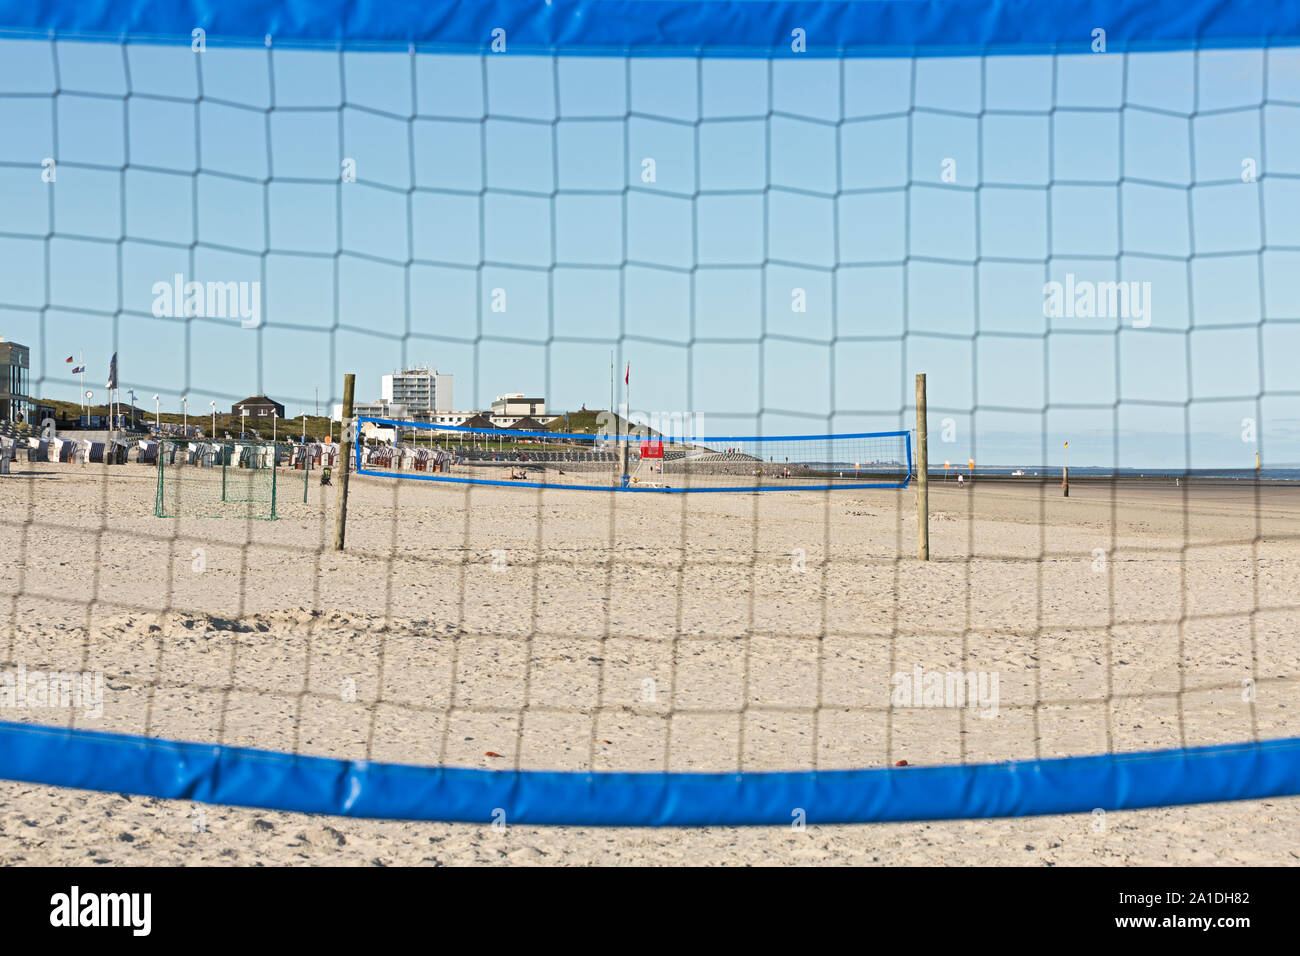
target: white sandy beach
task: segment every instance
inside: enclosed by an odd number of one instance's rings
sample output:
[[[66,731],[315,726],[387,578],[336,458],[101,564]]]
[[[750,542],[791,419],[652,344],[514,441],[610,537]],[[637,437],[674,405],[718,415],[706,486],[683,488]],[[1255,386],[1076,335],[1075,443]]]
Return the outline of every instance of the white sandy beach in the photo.
[[[353,478],[347,552],[331,551],[333,490],[281,480],[279,521],[156,519],[152,468],[20,463],[0,487],[4,544],[5,668],[104,672],[103,714],[11,708],[1,718],[354,758],[475,767],[580,770],[768,770],[996,761],[1300,736],[1300,490],[1235,486],[1076,485],[1066,500],[1055,486],[931,485],[931,563],[915,561],[915,496],[907,491],[630,496]],[[1092,815],[834,827],[662,829],[510,828],[329,818],[66,790],[9,781],[0,785],[0,862],[247,863],[1147,863],[1294,863],[1300,798],[1112,813],[1101,827]],[[997,716],[956,708],[890,707],[891,676],[915,668],[998,673]],[[1242,680],[1254,680],[1255,702],[1244,701]]]

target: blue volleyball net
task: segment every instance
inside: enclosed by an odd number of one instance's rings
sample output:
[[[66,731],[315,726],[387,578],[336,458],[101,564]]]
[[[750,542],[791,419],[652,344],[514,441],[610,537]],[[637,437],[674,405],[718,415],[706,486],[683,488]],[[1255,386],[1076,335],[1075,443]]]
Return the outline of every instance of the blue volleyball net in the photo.
[[[1292,517],[1300,405],[1293,359],[1300,341],[1300,6],[1248,4],[1227,17],[1209,0],[769,2],[365,0],[301,17],[298,3],[31,3],[0,15],[0,334],[32,350],[13,362],[3,402],[1,517],[19,571],[0,575],[9,612],[0,651],[0,778],[310,812],[427,819],[605,825],[790,824],[1076,812],[1300,794],[1295,635],[1300,632]],[[101,353],[134,423],[176,408],[180,424],[298,445],[270,460],[303,469],[304,501],[280,494],[274,523],[154,521],[155,487],[128,462],[92,470],[34,425],[90,413],[82,352]],[[932,563],[917,563],[915,408],[915,373],[928,373]],[[430,362],[456,377],[456,397],[393,393],[380,373]],[[347,552],[331,550],[343,430],[354,433]],[[326,422],[345,373],[357,373],[364,414]],[[56,702],[98,673],[110,693],[78,709]],[[516,387],[540,397],[527,416],[506,414]],[[1073,453],[1074,492],[1063,512],[1059,483]]]
[[[906,431],[855,434],[752,437],[730,436],[676,436],[646,427],[628,426],[623,432],[569,433],[510,428],[473,428],[359,416],[359,433],[384,434],[384,440],[359,441],[355,452],[358,474],[434,481],[602,491],[657,491],[662,492],[795,490],[816,491],[906,487],[913,470],[910,433]]]

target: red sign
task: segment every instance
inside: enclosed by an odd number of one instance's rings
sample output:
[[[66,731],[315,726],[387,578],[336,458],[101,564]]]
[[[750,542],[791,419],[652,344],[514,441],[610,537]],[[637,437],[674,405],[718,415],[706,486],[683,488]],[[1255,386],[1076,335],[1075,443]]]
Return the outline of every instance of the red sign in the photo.
[[[664,456],[663,442],[660,440],[655,442],[642,441],[640,445],[640,458],[653,458],[662,459]]]

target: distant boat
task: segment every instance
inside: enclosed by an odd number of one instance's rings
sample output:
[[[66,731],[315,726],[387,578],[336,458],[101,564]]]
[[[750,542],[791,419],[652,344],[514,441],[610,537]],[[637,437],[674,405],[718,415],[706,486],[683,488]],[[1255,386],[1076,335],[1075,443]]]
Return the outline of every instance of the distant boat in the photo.
[[[1025,473],[1022,469],[1018,469],[1012,472],[1012,476],[1024,476]]]

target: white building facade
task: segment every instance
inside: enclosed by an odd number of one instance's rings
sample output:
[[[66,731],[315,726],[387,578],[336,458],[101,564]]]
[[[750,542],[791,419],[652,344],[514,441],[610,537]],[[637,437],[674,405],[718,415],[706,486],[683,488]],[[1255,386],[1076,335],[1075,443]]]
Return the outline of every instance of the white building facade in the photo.
[[[520,414],[504,415],[488,414],[474,410],[459,410],[435,412],[431,414],[413,414],[400,407],[381,403],[354,403],[354,412],[355,416],[408,421],[429,422],[436,426],[458,426],[470,419],[481,415],[488,419],[494,427],[508,428],[526,416]],[[542,424],[548,424],[561,416],[555,415],[529,416]],[[332,407],[332,416],[334,421],[342,421],[342,405],[336,402]]]
[[[540,419],[546,415],[545,399],[541,397],[528,397],[519,392],[498,396],[492,404],[491,415],[492,419],[510,417],[517,419],[526,416]]]
[[[433,412],[450,411],[454,408],[453,387],[453,374],[442,373],[428,367],[407,369],[382,376],[380,403],[393,406],[401,406],[414,415],[425,415]]]
[[[355,416],[406,421],[428,422],[436,426],[459,426],[471,418],[481,415],[497,427],[508,428],[527,416],[543,424],[548,424],[559,416],[546,414],[546,399],[515,393],[498,396],[488,412],[476,410],[453,410],[453,375],[418,367],[382,376],[381,398],[374,402],[354,402]],[[337,402],[331,410],[334,421],[342,420],[342,404]]]

